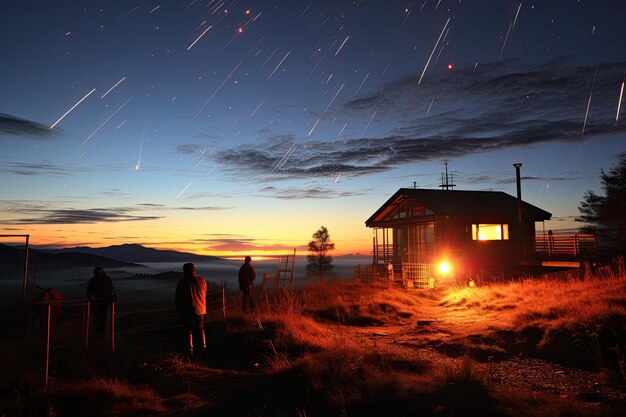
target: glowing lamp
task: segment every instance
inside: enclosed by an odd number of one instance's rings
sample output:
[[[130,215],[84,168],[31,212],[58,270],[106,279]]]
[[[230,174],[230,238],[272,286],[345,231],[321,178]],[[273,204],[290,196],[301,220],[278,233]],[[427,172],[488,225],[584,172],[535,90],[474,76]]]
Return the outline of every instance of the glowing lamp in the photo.
[[[453,68],[453,64],[448,64],[447,66],[448,70],[452,70]]]
[[[445,275],[449,274],[451,271],[451,266],[447,261],[443,261],[438,265],[437,269],[440,274]]]

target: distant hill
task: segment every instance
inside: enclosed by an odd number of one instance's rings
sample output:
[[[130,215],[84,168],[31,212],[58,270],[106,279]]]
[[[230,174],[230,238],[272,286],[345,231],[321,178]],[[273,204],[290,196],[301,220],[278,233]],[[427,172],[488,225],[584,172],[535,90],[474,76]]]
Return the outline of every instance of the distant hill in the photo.
[[[60,253],[50,253],[46,251],[38,250],[30,248],[29,251],[29,263],[30,267],[83,267],[88,266],[93,267],[99,265],[106,268],[114,268],[132,266],[142,266],[135,263],[121,261],[98,255],[71,251]],[[24,261],[24,249],[0,244],[0,265],[22,265]]]
[[[206,256],[171,250],[159,250],[136,244],[124,244],[98,248],[86,247],[82,246],[76,247],[51,250],[45,250],[49,253],[60,253],[76,252],[101,256],[127,262],[141,263],[160,262],[209,262],[219,260],[222,258],[211,256]]]
[[[124,279],[128,280],[159,280],[175,282],[183,278],[185,274],[182,272],[168,271],[155,274],[141,273],[135,274]],[[217,289],[221,288],[221,285],[214,283],[210,281],[207,281],[208,289]]]

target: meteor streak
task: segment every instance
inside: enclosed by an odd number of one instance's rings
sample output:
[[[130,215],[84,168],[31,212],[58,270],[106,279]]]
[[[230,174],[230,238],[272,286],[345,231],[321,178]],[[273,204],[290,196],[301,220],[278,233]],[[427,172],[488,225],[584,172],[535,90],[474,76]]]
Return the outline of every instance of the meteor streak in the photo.
[[[428,1],[429,0],[425,0],[421,7],[419,11],[419,13],[421,13]]]
[[[290,54],[291,52],[290,50],[285,56],[278,64],[272,72],[268,77],[267,80],[269,80],[276,71],[286,59]]]
[[[373,120],[377,112],[378,111],[374,111],[364,130],[363,131],[362,136],[364,136],[369,127]]]
[[[318,124],[320,122],[321,118],[318,118],[318,119],[314,125],[308,133],[308,136],[311,136],[312,133]]]
[[[428,59],[420,77],[418,81],[418,85],[420,84],[422,80],[436,49],[444,34],[449,23],[451,18],[449,17],[446,22],[432,51]]]
[[[192,184],[192,182],[188,182],[190,183],[177,195],[176,199],[179,199]]]
[[[360,90],[366,81],[370,74],[370,72],[368,72],[365,76],[363,80],[355,93],[355,96],[357,96]]]
[[[431,110],[433,104],[435,100],[435,98],[433,97],[428,108],[426,114],[426,116],[427,118]]]
[[[252,118],[264,103],[265,100],[261,101],[257,107],[252,113],[249,117]]]
[[[334,101],[343,88],[345,84],[345,81],[338,90],[327,106],[324,111],[324,113],[327,111]]]
[[[259,68],[260,71],[265,65],[273,56],[277,51],[277,49],[275,49],[270,55]]]
[[[132,96],[125,102],[116,110],[90,135],[85,140],[81,145],[85,145],[95,134],[113,118],[116,114],[132,100],[134,96]]]
[[[143,134],[142,137],[140,141],[139,152],[138,160],[134,168],[138,172],[141,168],[142,151],[143,145]]]
[[[279,161],[271,172],[271,173],[275,173],[286,163],[297,147],[297,144],[294,144],[289,150],[283,158]]]
[[[127,78],[125,76],[121,79],[106,92],[101,96],[101,100],[102,99],[107,95],[121,83]]]
[[[343,132],[347,126],[348,122],[345,122],[342,128],[338,134],[337,137],[340,137]]]
[[[194,120],[201,113],[208,104],[220,90],[229,79],[239,67],[243,62],[244,61],[240,61],[218,87],[209,98],[198,111],[194,116]]]
[[[619,97],[617,110],[615,124],[617,125],[619,118],[621,106],[622,99],[624,90],[625,82],[624,80],[621,85],[621,88]]]
[[[520,3],[517,10],[516,14],[508,29],[502,46],[498,60],[498,62],[500,62],[509,37],[510,33],[515,26],[518,17],[522,4],[523,3]]]
[[[586,110],[583,126],[581,134],[581,139],[583,139],[587,122],[588,115],[592,99],[593,91],[595,83],[597,72],[598,66],[596,66],[593,79],[590,93]]]
[[[522,6],[522,3],[520,3],[517,10],[514,20],[513,19],[512,29],[514,29],[518,16]]]
[[[338,49],[334,55],[337,56],[347,41],[348,41],[349,37],[350,36],[347,36]]]
[[[82,98],[55,122],[51,125],[49,129],[52,129],[64,118],[75,108],[90,95],[97,89],[95,88],[94,88]]]
[[[299,17],[302,17],[308,10],[311,6],[311,4],[309,4],[300,15]]]
[[[187,49],[188,52],[200,39],[206,32],[211,29],[213,25],[208,25],[210,26],[201,33],[190,45]]]

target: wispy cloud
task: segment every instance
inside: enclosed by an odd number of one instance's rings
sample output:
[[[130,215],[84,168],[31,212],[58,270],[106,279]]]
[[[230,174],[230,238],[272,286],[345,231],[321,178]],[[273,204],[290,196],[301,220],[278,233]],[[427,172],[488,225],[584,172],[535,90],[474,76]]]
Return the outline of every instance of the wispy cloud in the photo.
[[[176,152],[184,154],[191,154],[200,153],[205,147],[195,144],[182,144],[176,146]]]
[[[137,207],[86,208],[74,209],[76,208],[50,208],[50,202],[16,201],[4,201],[0,203],[0,212],[11,213],[12,218],[4,219],[0,219],[0,223],[8,225],[31,224],[88,224],[114,222],[139,221],[153,220],[161,218],[160,216],[144,215],[140,213],[141,209]]]
[[[264,240],[241,237],[216,237],[215,238],[195,239],[196,242],[207,244],[207,250],[222,251],[244,252],[249,251],[292,251],[294,247],[282,244],[270,244],[264,243]]]
[[[41,124],[33,121],[23,119],[6,114],[0,113],[0,133],[16,136],[21,136],[39,138],[48,138],[54,136],[56,132]]]
[[[81,173],[105,171],[109,172],[114,171],[122,171],[130,168],[126,165],[122,164],[102,165],[82,166],[63,164],[63,165],[44,160],[39,163],[28,163],[8,161],[0,161],[0,172],[5,172],[20,175],[30,176],[41,175],[69,176]]]
[[[307,188],[301,188],[293,187],[279,188],[271,186],[268,186],[261,189],[260,192],[280,199],[329,199],[362,195],[369,193],[363,190],[359,191],[341,191],[326,187],[321,187],[319,186]]]
[[[26,201],[18,200],[10,200],[8,201],[0,201],[0,213],[10,213],[11,218],[0,218],[0,224],[10,225],[27,224],[83,224],[154,220],[163,218],[166,216],[145,213],[181,211],[207,211],[228,210],[232,207],[208,206],[171,206],[162,204],[146,203],[123,207],[89,208],[80,208],[66,207],[73,203],[69,201],[58,201],[54,202],[30,200]],[[51,208],[51,204],[58,206]]]
[[[195,211],[212,211],[225,210],[232,209],[232,207],[212,206],[171,206],[162,204],[148,203],[137,204],[135,207],[150,210],[172,210]]]
[[[203,206],[199,207],[178,207],[174,208],[177,210],[192,211],[211,211],[228,210],[233,208],[231,207],[230,207],[208,206]]]
[[[559,177],[547,176],[543,177],[529,176],[525,176],[521,177],[521,181],[540,181],[544,182],[567,181],[574,181],[579,180],[584,177],[580,176],[563,177]],[[507,178],[503,179],[496,180],[496,183],[501,184],[512,184],[516,182],[516,178]]]
[[[458,158],[466,155],[553,142],[573,142],[626,132],[626,124],[615,126],[615,107],[626,62],[599,64],[594,90],[593,100],[584,134],[583,123],[592,81],[596,67],[578,65],[564,58],[535,66],[519,65],[512,61],[457,68],[451,72],[430,74],[427,82],[418,83],[418,74],[395,81],[366,95],[344,103],[342,109],[333,115],[337,121],[361,118],[364,125],[374,113],[389,126],[399,126],[375,137],[357,137],[347,140],[305,140],[289,134],[273,136],[255,144],[221,149],[210,156],[229,174],[261,181],[336,175],[359,176],[387,171],[402,165],[437,160]],[[197,148],[179,146],[179,152],[194,152]]]

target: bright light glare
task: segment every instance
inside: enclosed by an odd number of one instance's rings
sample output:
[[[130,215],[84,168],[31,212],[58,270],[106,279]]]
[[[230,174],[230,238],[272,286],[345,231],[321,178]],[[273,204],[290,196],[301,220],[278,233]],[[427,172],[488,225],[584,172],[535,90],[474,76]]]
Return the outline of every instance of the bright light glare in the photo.
[[[444,261],[445,262],[441,262],[438,267],[438,272],[442,274],[446,274],[450,273],[451,269],[451,267],[449,263]]]

